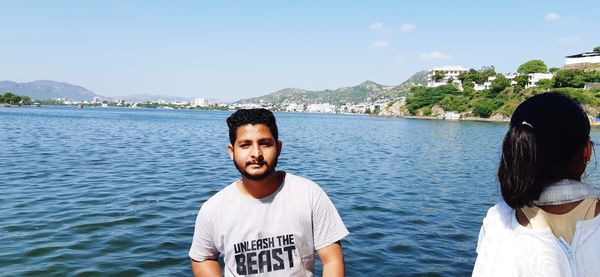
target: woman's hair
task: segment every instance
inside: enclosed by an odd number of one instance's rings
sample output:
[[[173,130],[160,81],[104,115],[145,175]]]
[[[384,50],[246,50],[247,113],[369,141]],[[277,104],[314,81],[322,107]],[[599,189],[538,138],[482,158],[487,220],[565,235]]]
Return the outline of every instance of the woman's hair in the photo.
[[[590,127],[589,120],[585,112],[579,104],[562,94],[554,92],[550,92],[531,97],[518,106],[512,116],[509,129],[504,139],[502,147],[502,155],[498,171],[498,175],[502,196],[505,202],[514,209],[527,205],[531,205],[533,201],[538,199],[548,183],[569,177],[573,170],[573,166],[578,162],[582,162],[581,158],[583,148],[589,139]]]

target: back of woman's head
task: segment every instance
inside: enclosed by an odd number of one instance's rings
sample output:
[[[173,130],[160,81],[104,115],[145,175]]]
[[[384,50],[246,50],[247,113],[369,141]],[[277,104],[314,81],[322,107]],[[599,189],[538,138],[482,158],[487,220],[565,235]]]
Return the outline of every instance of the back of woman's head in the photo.
[[[509,206],[516,208],[528,205],[539,198],[546,185],[552,182],[571,177],[578,162],[581,162],[582,149],[589,140],[590,124],[585,112],[578,103],[559,93],[550,92],[531,97],[518,106],[512,116],[509,130],[504,139],[502,149],[502,155],[498,172],[498,177],[503,198]]]

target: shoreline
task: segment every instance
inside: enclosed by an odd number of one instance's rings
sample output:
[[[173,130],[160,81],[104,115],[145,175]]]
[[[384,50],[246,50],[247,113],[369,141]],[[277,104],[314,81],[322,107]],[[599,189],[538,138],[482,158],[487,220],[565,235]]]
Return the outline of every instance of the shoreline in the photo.
[[[462,117],[458,119],[446,119],[440,116],[423,116],[401,115],[394,115],[368,114],[346,113],[322,113],[300,112],[295,112],[279,111],[286,113],[296,113],[300,114],[304,113],[311,114],[321,114],[342,115],[375,117],[390,118],[417,119],[415,120],[431,120],[454,121],[466,121],[483,122],[506,123],[510,122],[510,118],[493,118],[471,117]],[[0,103],[0,108],[32,107],[29,105],[12,105],[4,103]],[[590,126],[596,128],[600,128],[600,121],[590,120]],[[208,110],[200,109],[188,109],[191,110],[216,111],[222,111],[218,109],[206,109]],[[156,109],[158,108],[136,107],[138,109]],[[132,108],[130,107],[119,107],[122,108]],[[53,106],[52,104],[47,106]],[[96,108],[94,105],[92,108]]]
[[[0,103],[0,108],[8,108],[21,107],[18,105],[13,105],[4,103]]]
[[[396,115],[398,116],[390,115],[374,115],[378,117],[399,118],[409,119],[424,120],[430,120],[453,121],[466,121],[483,122],[506,123],[510,123],[510,118],[497,119],[493,118],[468,117],[466,117],[454,120],[455,119],[444,119],[443,117],[425,116],[402,116]],[[600,121],[590,120],[590,126],[596,128],[600,128]]]
[[[497,119],[493,118],[470,117],[462,117],[459,119],[444,119],[443,117],[435,116],[419,116],[403,115],[405,116],[397,115],[373,115],[378,117],[401,118],[409,119],[426,120],[432,120],[455,121],[468,121],[491,122],[510,122],[510,118]]]

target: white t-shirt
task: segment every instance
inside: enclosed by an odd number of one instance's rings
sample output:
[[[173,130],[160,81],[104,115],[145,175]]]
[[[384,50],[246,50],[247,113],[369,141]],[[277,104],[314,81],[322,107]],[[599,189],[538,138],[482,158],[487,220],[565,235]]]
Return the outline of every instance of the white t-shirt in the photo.
[[[244,276],[257,274],[263,276],[312,276],[314,268],[314,252],[344,238],[349,234],[332,202],[321,188],[313,182],[304,178],[287,173],[285,179],[276,192],[262,199],[252,199],[241,194],[234,182],[207,200],[202,206],[197,217],[192,245],[188,255],[193,259],[199,261],[218,258],[219,253],[223,253],[225,266],[224,271],[225,276]]]
[[[509,207],[506,203],[502,202],[489,209],[480,231],[477,247],[477,257],[472,276],[477,277],[482,276],[496,276],[500,277],[513,276],[538,276],[551,277],[600,276],[600,215],[590,220],[576,222],[576,231],[571,246],[557,238],[549,228],[541,229],[529,229],[520,225],[517,220],[515,210]]]

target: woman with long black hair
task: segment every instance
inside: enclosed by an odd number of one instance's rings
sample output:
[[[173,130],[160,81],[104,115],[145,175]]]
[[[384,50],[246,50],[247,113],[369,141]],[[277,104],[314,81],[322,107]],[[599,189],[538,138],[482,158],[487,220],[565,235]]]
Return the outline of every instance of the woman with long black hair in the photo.
[[[477,249],[478,256],[472,276],[600,276],[600,219],[598,215],[600,211],[599,192],[591,186],[581,182],[581,178],[593,154],[593,144],[590,139],[590,125],[588,117],[580,105],[562,94],[551,92],[531,97],[518,106],[511,119],[510,127],[503,141],[501,158],[498,173],[501,193],[504,201],[490,208],[481,228]]]

